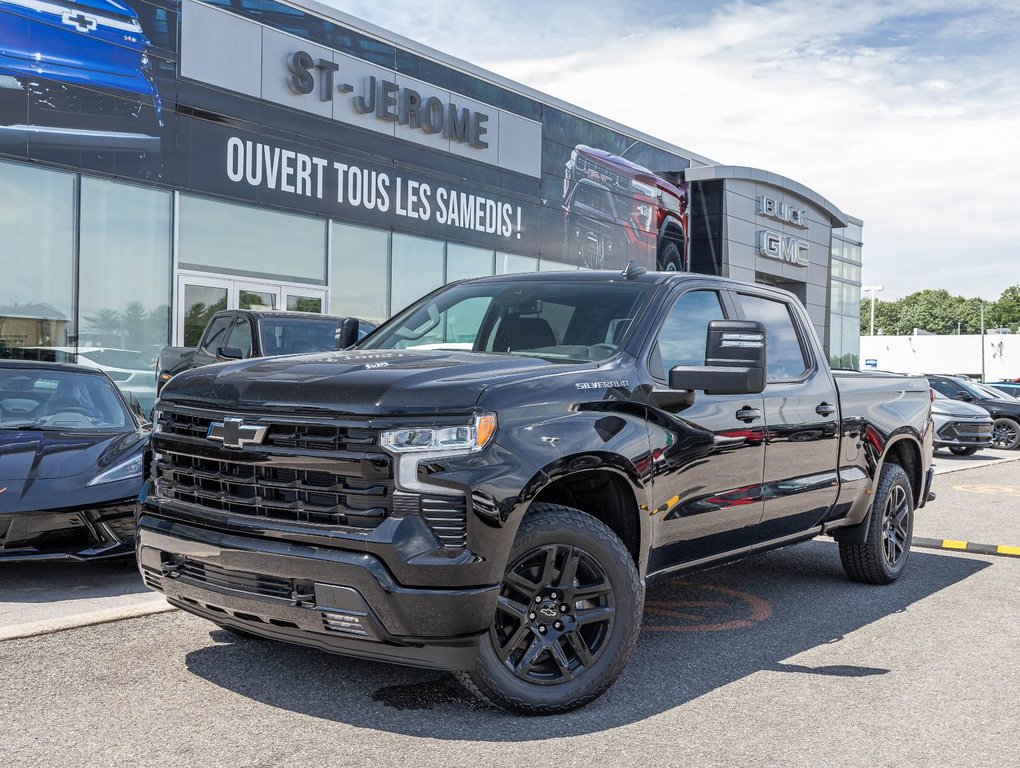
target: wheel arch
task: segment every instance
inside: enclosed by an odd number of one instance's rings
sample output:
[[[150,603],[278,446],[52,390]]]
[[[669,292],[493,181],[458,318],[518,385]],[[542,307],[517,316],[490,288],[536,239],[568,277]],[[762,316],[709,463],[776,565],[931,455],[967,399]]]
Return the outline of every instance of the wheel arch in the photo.
[[[619,466],[621,462],[609,463],[604,458],[591,455],[580,455],[561,461],[543,471],[544,478],[527,501],[527,510],[539,503],[552,503],[574,508],[602,522],[616,534],[630,553],[642,579],[646,573],[650,538],[648,516],[641,512],[646,509],[644,488],[634,467]]]

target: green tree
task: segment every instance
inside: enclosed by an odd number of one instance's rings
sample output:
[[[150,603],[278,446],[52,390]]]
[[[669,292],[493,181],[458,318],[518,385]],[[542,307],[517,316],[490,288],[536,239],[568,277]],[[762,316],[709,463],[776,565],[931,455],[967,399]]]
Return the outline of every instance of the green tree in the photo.
[[[1020,330],[1020,284],[1007,287],[1002,293],[1000,297],[992,306],[990,313],[995,323],[989,327],[1008,327],[1015,331]]]

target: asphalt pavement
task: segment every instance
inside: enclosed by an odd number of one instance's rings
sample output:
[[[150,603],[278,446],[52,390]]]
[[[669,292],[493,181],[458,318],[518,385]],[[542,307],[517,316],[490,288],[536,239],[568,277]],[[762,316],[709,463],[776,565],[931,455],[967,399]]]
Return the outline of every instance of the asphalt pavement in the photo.
[[[10,765],[95,765],[274,766],[284,764],[402,766],[658,765],[731,766],[1020,766],[1020,671],[1020,558],[914,549],[904,577],[886,588],[846,581],[833,543],[820,539],[694,576],[661,582],[649,588],[642,640],[624,675],[603,698],[576,713],[550,718],[525,718],[478,706],[447,675],[332,656],[318,651],[232,636],[202,620],[178,611],[0,642],[0,664],[7,673],[0,689],[0,753]],[[1020,544],[1020,497],[1005,489],[1020,487],[1020,461],[941,473],[935,482],[939,499],[918,513],[915,534]],[[7,578],[17,573],[9,564],[0,574],[0,606],[20,590]],[[47,578],[37,564],[15,579],[29,588]],[[105,599],[99,581],[90,581],[82,599]],[[939,454],[940,466],[957,459]]]

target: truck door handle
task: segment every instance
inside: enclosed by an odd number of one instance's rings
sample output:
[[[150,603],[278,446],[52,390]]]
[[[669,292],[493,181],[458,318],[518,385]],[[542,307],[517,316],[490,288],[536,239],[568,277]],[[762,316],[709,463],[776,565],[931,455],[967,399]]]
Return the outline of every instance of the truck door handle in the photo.
[[[816,407],[816,413],[822,416],[830,416],[836,412],[836,407],[827,403],[823,402]]]
[[[745,406],[736,412],[735,416],[739,420],[746,422],[750,422],[761,418],[763,413],[758,409]]]

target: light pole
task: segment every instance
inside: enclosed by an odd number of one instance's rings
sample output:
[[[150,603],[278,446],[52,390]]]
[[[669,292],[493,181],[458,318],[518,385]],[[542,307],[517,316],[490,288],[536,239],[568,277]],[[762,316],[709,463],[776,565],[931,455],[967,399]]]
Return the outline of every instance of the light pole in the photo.
[[[871,296],[871,305],[870,336],[875,336],[875,311],[876,293],[884,290],[883,285],[869,285],[867,286],[862,286],[862,291],[870,292]]]

